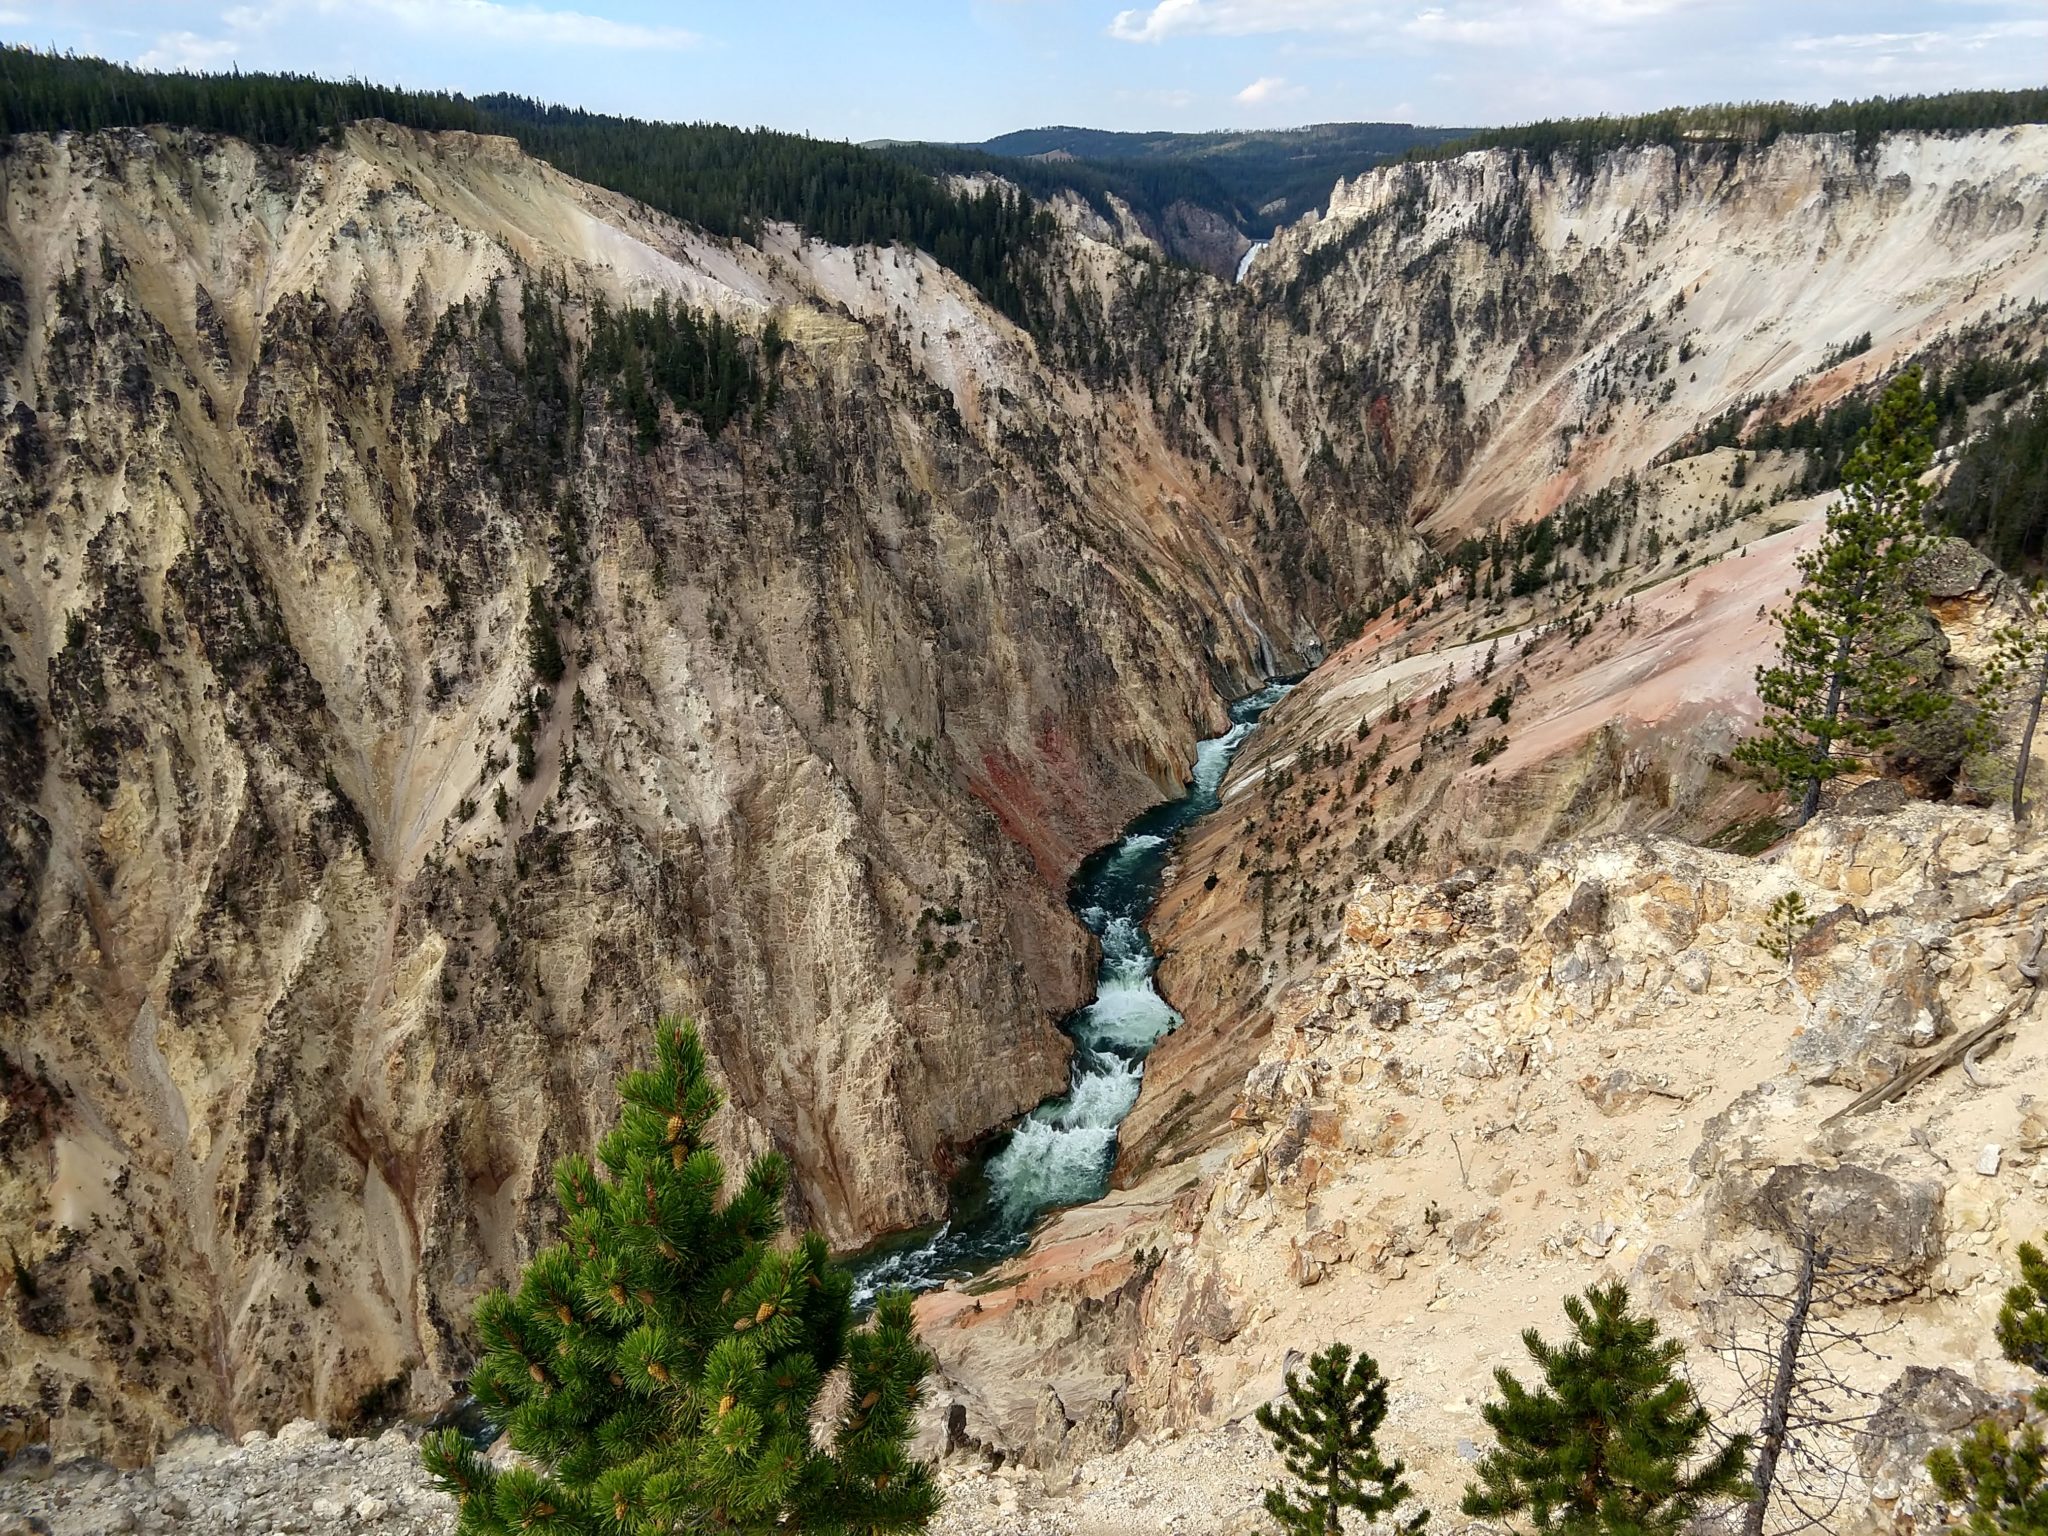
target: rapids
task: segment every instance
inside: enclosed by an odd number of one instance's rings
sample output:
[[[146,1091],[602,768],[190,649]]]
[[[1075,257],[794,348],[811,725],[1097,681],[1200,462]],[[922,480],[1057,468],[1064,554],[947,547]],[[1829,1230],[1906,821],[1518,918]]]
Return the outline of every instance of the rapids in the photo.
[[[1070,888],[1070,904],[1101,944],[1096,996],[1062,1023],[1074,1042],[1068,1090],[1042,1103],[1008,1132],[956,1182],[951,1219],[936,1229],[891,1240],[854,1259],[856,1304],[865,1305],[887,1286],[923,1290],[973,1274],[1025,1247],[1035,1220],[1048,1210],[1099,1199],[1107,1190],[1119,1125],[1137,1101],[1148,1051],[1181,1020],[1153,984],[1157,960],[1142,922],[1157,898],[1176,833],[1218,806],[1218,791],[1231,760],[1258,720],[1292,685],[1276,683],[1231,704],[1229,731],[1199,743],[1188,793],[1139,816],[1120,839],[1085,860]]]

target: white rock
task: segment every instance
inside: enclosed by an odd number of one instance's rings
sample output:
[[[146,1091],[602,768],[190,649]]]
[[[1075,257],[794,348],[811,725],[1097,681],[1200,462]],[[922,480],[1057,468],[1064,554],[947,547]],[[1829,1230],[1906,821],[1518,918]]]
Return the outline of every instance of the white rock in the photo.
[[[1995,1176],[1999,1171],[2002,1150],[1998,1144],[1986,1144],[1980,1153],[1976,1166],[1976,1173],[1985,1176]]]

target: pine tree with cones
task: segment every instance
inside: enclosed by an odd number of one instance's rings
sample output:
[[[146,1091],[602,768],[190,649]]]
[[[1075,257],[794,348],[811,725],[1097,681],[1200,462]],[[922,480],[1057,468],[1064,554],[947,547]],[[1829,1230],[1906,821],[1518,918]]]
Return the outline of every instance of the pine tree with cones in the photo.
[[[657,1029],[657,1065],[621,1080],[622,1115],[590,1160],[567,1156],[555,1168],[562,1240],[534,1256],[515,1293],[493,1292],[478,1303],[475,1328],[483,1349],[470,1386],[486,1418],[506,1431],[522,1462],[499,1471],[453,1430],[427,1437],[422,1454],[436,1481],[459,1501],[458,1536],[666,1536],[670,1533],[813,1533],[817,1536],[886,1536],[923,1530],[939,1503],[929,1466],[909,1459],[912,1414],[931,1360],[913,1335],[907,1294],[884,1296],[871,1326],[855,1330],[848,1279],[815,1233],[778,1247],[787,1169],[774,1155],[755,1160],[729,1199],[724,1166],[705,1135],[721,1100],[692,1026],[665,1018]]]
[[[1468,1517],[1525,1522],[1534,1531],[1570,1536],[1676,1536],[1713,1503],[1746,1498],[1749,1437],[1737,1435],[1715,1447],[1711,1417],[1676,1370],[1684,1350],[1677,1340],[1659,1339],[1655,1321],[1631,1314],[1627,1287],[1615,1282],[1564,1302],[1574,1338],[1560,1347],[1547,1344],[1533,1327],[1523,1335],[1525,1347],[1542,1372],[1542,1386],[1531,1392],[1503,1367],[1495,1372],[1502,1398],[1481,1410],[1499,1445],[1478,1463],[1478,1481],[1467,1486],[1461,1507]]]
[[[1287,1370],[1285,1401],[1259,1406],[1256,1421],[1272,1437],[1299,1489],[1270,1488],[1265,1493],[1264,1506],[1289,1536],[1341,1536],[1343,1511],[1353,1510],[1367,1520],[1376,1520],[1412,1498],[1412,1491],[1403,1480],[1404,1462],[1384,1460],[1375,1441],[1388,1409],[1388,1387],[1374,1360],[1339,1342],[1310,1359],[1306,1382]],[[1429,1519],[1427,1510],[1419,1510],[1391,1527],[1402,1534],[1420,1531]]]

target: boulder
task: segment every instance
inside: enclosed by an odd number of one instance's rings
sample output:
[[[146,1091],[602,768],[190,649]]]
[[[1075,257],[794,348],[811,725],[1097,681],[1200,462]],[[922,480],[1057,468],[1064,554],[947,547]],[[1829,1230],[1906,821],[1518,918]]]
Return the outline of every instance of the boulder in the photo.
[[[1844,791],[1828,808],[1834,815],[1855,818],[1868,818],[1888,815],[1903,808],[1908,800],[1904,786],[1895,779],[1873,778]]]
[[[1632,1112],[1654,1097],[1683,1102],[1688,1095],[1673,1086],[1669,1078],[1662,1074],[1640,1074],[1628,1069],[1618,1069],[1603,1076],[1588,1074],[1580,1080],[1580,1088],[1603,1115],[1616,1116]]]
[[[1409,1015],[1408,1003],[1405,999],[1383,997],[1373,1003],[1367,1015],[1368,1023],[1375,1029],[1381,1031],[1392,1031],[1406,1023]]]
[[[1463,1260],[1471,1260],[1494,1241],[1499,1234],[1502,1217],[1497,1205],[1479,1214],[1455,1224],[1450,1231],[1450,1247],[1454,1255]]]
[[[1906,1182],[1851,1163],[1829,1168],[1808,1164],[1776,1166],[1757,1184],[1735,1174],[1724,1176],[1716,1192],[1715,1215],[1724,1230],[1749,1228],[1792,1241],[1810,1228],[1820,1246],[1831,1251],[1841,1263],[1871,1267],[1873,1292],[1901,1294],[1920,1288],[1942,1256],[1942,1185],[1929,1182]]]
[[[1126,1382],[1120,1377],[1074,1375],[1047,1382],[1041,1392],[1036,1420],[1026,1460],[1036,1466],[1067,1464],[1115,1449],[1124,1439]]]
[[[1565,948],[1574,938],[1600,934],[1606,925],[1607,895],[1603,882],[1590,879],[1581,882],[1575,887],[1567,904],[1545,926],[1544,937],[1556,948]]]
[[[1854,1442],[1859,1467],[1877,1498],[1898,1498],[1935,1447],[1952,1441],[1972,1425],[1999,1410],[2000,1401],[1951,1368],[1911,1366],[1886,1389]]]
[[[1951,537],[1936,541],[1909,566],[1908,580],[1931,601],[1949,601],[1970,595],[1997,577],[1997,567],[1965,539]]]
[[[1925,946],[1913,938],[1893,935],[1874,939],[1846,964],[1814,963],[1798,968],[1802,981],[1816,980],[1808,1020],[1789,1048],[1791,1063],[1809,1083],[1830,1083],[1861,1090],[1887,1081],[1919,1050],[1949,1034],[1949,1023]]]

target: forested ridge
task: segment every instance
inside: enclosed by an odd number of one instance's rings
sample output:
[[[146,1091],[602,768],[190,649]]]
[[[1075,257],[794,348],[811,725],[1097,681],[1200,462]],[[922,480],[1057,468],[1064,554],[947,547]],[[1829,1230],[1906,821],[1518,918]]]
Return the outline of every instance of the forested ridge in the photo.
[[[1177,201],[1212,210],[1242,228],[1258,216],[1205,167],[1178,161],[1151,163],[1115,160],[1050,160],[1009,155],[980,146],[908,143],[884,146],[886,155],[934,175],[998,175],[1042,199],[1071,191],[1105,217],[1112,217],[1111,194],[1142,214],[1158,218]]]
[[[1768,144],[1787,133],[1853,133],[1862,147],[1872,146],[1884,133],[1910,131],[1955,135],[2048,120],[2048,87],[2005,91],[1961,90],[1932,95],[1880,97],[1818,105],[1778,102],[1729,103],[1667,109],[1639,115],[1546,120],[1473,132],[1444,142],[1416,146],[1405,153],[1408,160],[1444,159],[1479,149],[1500,148],[1522,151],[1541,161],[1565,155],[1583,164],[1605,151],[1649,146],[1736,147]]]
[[[754,239],[765,222],[787,222],[833,244],[913,244],[964,278],[1001,313],[1028,327],[1047,313],[1039,257],[1051,244],[1053,220],[1026,197],[996,189],[957,193],[915,165],[858,146],[761,128],[651,122],[544,104],[516,96],[416,92],[296,74],[159,73],[11,45],[0,49],[0,128],[7,133],[81,131],[160,124],[201,129],[295,150],[313,147],[353,120],[374,116],[411,128],[503,134],[569,175],[612,189],[716,234]]]
[[[1111,194],[1154,215],[1177,201],[1213,209],[1245,230],[1261,223],[1259,197],[1320,198],[1346,158],[1435,157],[1487,145],[1582,159],[1629,144],[1683,144],[1703,148],[1768,142],[1786,132],[1852,132],[1866,144],[1894,129],[1957,133],[2048,119],[2048,89],[1972,91],[1827,104],[1745,103],[1519,125],[1418,145],[1451,132],[1391,124],[1328,124],[1265,134],[1114,134],[1082,129],[1037,129],[976,145],[903,144],[872,148],[767,129],[643,121],[501,94],[471,97],[286,73],[163,73],[17,46],[0,46],[0,133],[85,131],[159,124],[216,132],[297,152],[331,139],[347,123],[371,116],[416,129],[504,134],[567,174],[609,188],[718,235],[753,240],[773,221],[840,245],[904,243],[924,250],[1094,383],[1130,373],[1155,381],[1162,319],[1191,274],[1145,262],[1111,305],[1073,288],[1054,267],[1056,221],[1036,200],[1069,189],[1108,213]],[[687,319],[646,317],[647,334],[623,329],[599,352],[616,367],[615,388],[645,432],[656,390],[702,415],[711,433],[756,398],[735,338]],[[1726,443],[1807,451],[1806,491],[1830,489],[1869,405],[1854,398],[1807,418],[1742,430],[1754,401],[1705,426],[1684,452]],[[1994,392],[2038,379],[2038,358],[2021,381],[2011,359],[1976,365],[1937,382],[1945,438],[1962,411]],[[988,185],[954,190],[949,174],[987,175]],[[1085,156],[1061,160],[1016,158],[1046,152]]]
[[[1131,133],[1062,126],[1016,131],[974,145],[888,145],[889,153],[934,170],[992,170],[1042,196],[1061,189],[1073,190],[1107,214],[1103,191],[1112,191],[1142,214],[1162,220],[1173,203],[1184,202],[1215,212],[1255,239],[1269,236],[1278,225],[1324,207],[1334,183],[1400,157],[1408,149],[1464,136],[1470,130],[1429,128],[1400,123],[1334,123],[1279,130],[1193,133]]]

